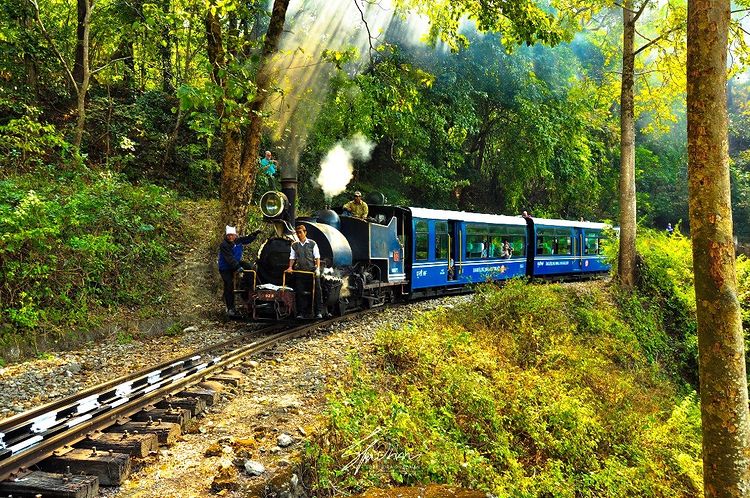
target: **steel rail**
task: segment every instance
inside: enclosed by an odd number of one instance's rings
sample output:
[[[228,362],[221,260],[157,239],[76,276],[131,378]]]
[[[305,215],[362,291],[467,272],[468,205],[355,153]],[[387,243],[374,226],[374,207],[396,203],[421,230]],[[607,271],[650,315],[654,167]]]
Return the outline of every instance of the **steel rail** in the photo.
[[[131,374],[87,389],[79,394],[62,399],[7,419],[0,421],[0,482],[51,455],[56,449],[73,444],[95,431],[101,430],[113,424],[120,418],[129,416],[171,393],[176,392],[191,384],[197,383],[211,373],[235,363],[245,356],[264,349],[276,343],[304,334],[310,329],[322,325],[318,323],[292,329],[262,338],[225,354],[199,361],[210,354],[243,340],[239,337]],[[259,331],[277,330],[281,325],[272,325]],[[7,434],[13,438],[10,446],[3,440]],[[164,371],[169,371],[168,376],[161,376]],[[137,383],[136,389],[131,388]]]
[[[224,369],[241,361],[244,357],[264,350],[275,344],[305,335],[312,330],[343,320],[349,320],[372,311],[364,310],[342,316],[294,327],[269,336],[263,337],[220,356],[198,363],[198,352],[108,382],[88,389],[78,394],[13,417],[0,422],[0,477],[0,481],[8,479],[53,454],[55,450],[74,444],[91,434],[104,429],[152,404],[158,400],[199,382],[217,370]],[[3,441],[3,430],[22,430],[33,425],[32,421],[38,422],[36,433],[26,439],[19,438],[10,449]],[[242,340],[242,337],[200,350],[205,354],[212,352]],[[175,366],[179,362],[187,363],[184,369],[175,368],[167,377],[161,377],[163,371]],[[146,383],[141,382],[135,390],[124,388],[146,378]],[[275,324],[258,331],[283,328],[284,325]],[[101,400],[100,396],[111,396]],[[61,413],[65,418],[58,418]]]
[[[183,356],[171,359],[157,365],[151,366],[88,388],[76,394],[56,400],[41,406],[5,419],[0,420],[0,449],[2,445],[2,434],[7,433],[8,429],[30,421],[53,410],[59,410],[67,406],[76,404],[80,400],[105,391],[121,384],[147,375],[157,370],[163,370],[168,368],[172,365],[181,362],[186,362],[199,355],[206,355],[211,354],[215,351],[229,347],[238,342],[246,340],[246,336],[243,335],[193,352]],[[279,329],[280,325],[276,324],[254,331],[260,333],[272,333]]]

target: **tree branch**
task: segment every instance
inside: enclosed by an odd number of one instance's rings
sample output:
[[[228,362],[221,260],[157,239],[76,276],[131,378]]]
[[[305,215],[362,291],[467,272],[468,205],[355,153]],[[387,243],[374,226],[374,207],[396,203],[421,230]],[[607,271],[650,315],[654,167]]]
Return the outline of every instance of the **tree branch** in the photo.
[[[107,63],[102,66],[91,71],[91,75],[93,75],[104,69],[108,67],[112,64],[117,62],[120,61],[131,59],[131,57],[129,56],[124,56],[126,57],[122,57],[114,59],[109,60]]]
[[[634,55],[636,56],[640,53],[657,43],[667,38],[671,34],[677,31],[679,27],[674,27],[652,40],[649,40],[649,42],[643,46],[634,51]],[[649,39],[639,33],[638,34],[645,39]]]
[[[634,25],[638,20],[641,15],[642,15],[650,1],[651,0],[644,0],[643,2],[635,14],[633,21]]]
[[[61,63],[74,87],[77,93],[79,92],[79,87],[68,64],[58,49],[56,45],[47,31],[42,20],[41,19],[39,6],[36,0],[28,0],[31,5],[33,6],[35,14],[35,19],[40,30]]]
[[[370,61],[372,61],[374,48],[372,42],[373,38],[368,24],[365,18],[364,13],[357,0],[353,0],[355,5],[359,11],[363,23],[367,31],[368,39],[369,51]]]

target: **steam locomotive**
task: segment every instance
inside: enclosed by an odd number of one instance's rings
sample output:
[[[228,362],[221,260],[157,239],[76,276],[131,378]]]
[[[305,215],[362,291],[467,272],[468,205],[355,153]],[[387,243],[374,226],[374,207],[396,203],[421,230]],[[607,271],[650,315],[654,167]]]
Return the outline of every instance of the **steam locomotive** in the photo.
[[[297,272],[285,273],[288,264],[295,223],[305,225],[308,237],[318,243],[323,271],[320,277],[324,307],[323,313],[342,314],[350,309],[374,307],[400,300],[465,292],[471,284],[521,277],[534,278],[577,278],[605,274],[610,268],[601,251],[607,225],[600,223],[508,216],[388,205],[369,197],[370,214],[367,220],[346,216],[339,210],[323,210],[308,218],[294,218],[292,204],[283,192],[268,192],[262,196],[260,205],[265,221],[274,225],[277,235],[267,239],[261,249],[254,269],[246,271],[237,290],[246,303],[248,316],[254,319],[284,319],[296,316],[294,290],[290,279],[300,277]],[[314,298],[315,286],[311,284],[308,293]]]

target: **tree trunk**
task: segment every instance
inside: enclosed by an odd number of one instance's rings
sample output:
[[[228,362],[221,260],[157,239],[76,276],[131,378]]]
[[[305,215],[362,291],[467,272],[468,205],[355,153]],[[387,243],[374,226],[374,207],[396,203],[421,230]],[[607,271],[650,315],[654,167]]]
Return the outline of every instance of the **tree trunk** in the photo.
[[[175,91],[173,68],[171,57],[172,55],[172,33],[170,29],[169,21],[165,21],[161,32],[163,43],[159,43],[159,50],[161,59],[162,79],[162,89],[165,94],[172,95]],[[171,11],[171,4],[170,0],[164,0],[163,11],[165,19],[169,19]]]
[[[87,18],[89,10],[89,0],[77,0],[77,19],[75,56],[73,70],[73,77],[77,85],[80,87],[83,81],[84,67],[84,45],[86,37],[87,27]]]
[[[26,78],[26,84],[29,89],[33,90],[35,98],[38,101],[40,97],[38,74],[37,65],[35,58],[31,54],[29,50],[25,50],[23,55]],[[29,12],[25,4],[22,13],[22,24],[30,33],[33,28],[34,18]]]
[[[623,62],[621,84],[621,157],[619,190],[620,200],[620,239],[618,265],[618,271],[620,283],[623,287],[629,289],[635,285],[636,259],[636,203],[635,180],[635,133],[634,110],[634,51],[635,17],[632,0],[625,0],[623,8]]]
[[[91,75],[89,60],[90,19],[93,2],[90,0],[79,0],[79,10],[81,2],[85,7],[85,12],[83,18],[83,27],[81,43],[82,56],[81,63],[81,81],[76,83],[77,99],[77,109],[78,115],[74,141],[76,148],[80,150],[85,126],[85,121],[86,117],[85,110],[85,102]],[[78,55],[78,47],[76,52]],[[75,63],[78,64],[78,59]]]
[[[274,0],[269,26],[266,35],[256,77],[256,92],[248,111],[250,124],[243,133],[224,126],[222,130],[224,149],[224,155],[222,163],[221,190],[222,206],[220,224],[237,226],[240,232],[244,231],[247,220],[247,213],[259,165],[258,158],[263,120],[262,112],[269,93],[272,76],[272,58],[276,51],[283,31],[289,0]],[[221,41],[221,29],[218,19],[209,12],[206,21],[209,49],[209,59],[212,64],[214,81],[222,87],[226,89],[226,81],[222,75],[224,52]],[[217,113],[222,117],[225,110],[222,102],[217,102]]]
[[[704,2],[690,1],[688,5],[687,100],[689,170],[689,203],[698,324],[699,368],[703,439],[704,485],[705,497],[741,497],[750,495],[750,427],[741,312],[737,297],[728,158],[726,94],[727,38],[730,9],[730,0],[713,0]]]

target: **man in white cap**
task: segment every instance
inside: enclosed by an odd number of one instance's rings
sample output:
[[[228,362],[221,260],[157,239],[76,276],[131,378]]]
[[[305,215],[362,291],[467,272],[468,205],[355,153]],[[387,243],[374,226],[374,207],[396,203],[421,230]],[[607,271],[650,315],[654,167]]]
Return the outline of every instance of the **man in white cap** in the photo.
[[[350,201],[343,205],[344,211],[350,213],[354,217],[362,219],[366,219],[369,211],[367,204],[362,200],[362,195],[360,191],[355,191],[354,196],[354,200]]]
[[[223,295],[226,307],[227,316],[236,318],[237,314],[235,307],[234,284],[234,276],[235,272],[242,268],[245,263],[242,259],[243,251],[243,246],[252,243],[258,236],[262,230],[256,230],[249,235],[242,237],[238,237],[236,228],[232,226],[226,226],[224,239],[219,247],[218,256],[218,266],[223,282]]]

